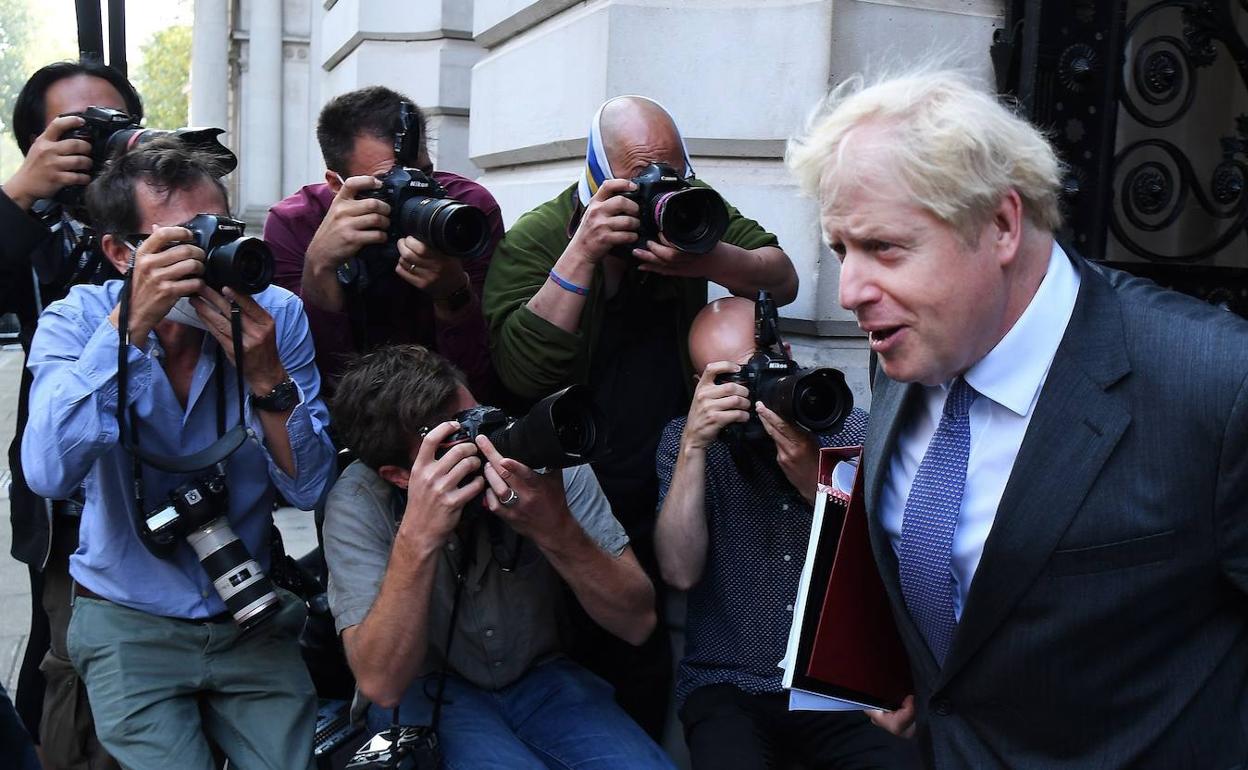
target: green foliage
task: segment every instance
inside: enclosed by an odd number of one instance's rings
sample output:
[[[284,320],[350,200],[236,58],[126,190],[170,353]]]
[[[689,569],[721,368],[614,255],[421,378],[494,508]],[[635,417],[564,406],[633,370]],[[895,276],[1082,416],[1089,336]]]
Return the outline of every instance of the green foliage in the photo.
[[[169,26],[155,33],[141,48],[141,63],[134,73],[133,81],[143,98],[145,111],[145,125],[157,128],[175,128],[187,125],[189,114],[189,82],[192,36],[190,25]],[[12,0],[0,0],[1,4]]]
[[[34,32],[34,24],[26,0],[0,0],[0,182],[9,177],[21,163],[21,156],[9,127],[14,103],[31,69],[28,65],[29,44]]]

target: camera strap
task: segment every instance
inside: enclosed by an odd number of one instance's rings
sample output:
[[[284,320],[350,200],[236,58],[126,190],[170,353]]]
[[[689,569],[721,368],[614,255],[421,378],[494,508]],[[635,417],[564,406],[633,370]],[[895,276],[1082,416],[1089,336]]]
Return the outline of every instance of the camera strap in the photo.
[[[221,346],[217,347],[215,355],[216,416],[218,438],[212,445],[190,455],[168,458],[143,451],[139,445],[137,407],[128,404],[128,349],[130,345],[129,319],[132,296],[133,267],[132,263],[124,278],[119,300],[117,388],[118,393],[117,414],[119,443],[133,458],[134,493],[136,502],[136,516],[141,517],[146,513],[142,468],[145,463],[165,472],[173,474],[190,474],[220,464],[243,445],[249,434],[245,424],[244,400],[243,349],[241,311],[237,303],[231,303],[231,327],[235,364],[239,423],[227,431],[225,427],[225,359]]]

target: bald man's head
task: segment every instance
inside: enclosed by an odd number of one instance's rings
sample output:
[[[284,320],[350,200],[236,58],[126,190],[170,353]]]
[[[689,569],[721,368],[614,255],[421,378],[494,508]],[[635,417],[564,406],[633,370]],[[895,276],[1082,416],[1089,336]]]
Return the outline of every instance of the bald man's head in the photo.
[[[689,351],[692,364],[696,372],[701,373],[708,364],[719,361],[743,363],[755,352],[754,326],[755,314],[755,303],[747,299],[733,296],[713,301],[703,308],[694,319],[689,332]]]
[[[682,174],[686,172],[683,147],[679,131],[666,111],[651,100],[634,97],[619,97],[608,102],[603,108],[600,118],[600,127],[604,148],[614,177],[627,179],[637,176],[645,167],[653,163],[663,163],[671,166]]]

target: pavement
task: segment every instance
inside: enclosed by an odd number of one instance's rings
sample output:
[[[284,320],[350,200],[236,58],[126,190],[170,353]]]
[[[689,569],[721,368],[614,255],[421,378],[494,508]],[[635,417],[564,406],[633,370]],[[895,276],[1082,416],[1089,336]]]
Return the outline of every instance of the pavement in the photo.
[[[27,566],[10,556],[12,532],[6,521],[0,521],[0,683],[12,694],[28,638],[31,606]],[[7,514],[10,473],[7,450],[12,439],[16,420],[21,369],[23,359],[21,349],[15,345],[0,348],[0,516]],[[300,556],[315,547],[316,540],[312,514],[291,508],[282,508],[274,514],[289,554]]]

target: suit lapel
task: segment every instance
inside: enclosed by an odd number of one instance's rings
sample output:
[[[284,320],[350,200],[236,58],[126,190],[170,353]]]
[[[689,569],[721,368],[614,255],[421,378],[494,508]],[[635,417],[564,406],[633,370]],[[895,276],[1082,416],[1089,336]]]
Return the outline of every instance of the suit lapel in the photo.
[[[1081,259],[1077,259],[1083,281],[1072,317],[1049,372],[1009,480],[1004,491],[941,676],[942,683],[952,677],[1002,621],[1040,572],[1132,419],[1124,406],[1108,389],[1131,370],[1123,344],[1122,319],[1117,297],[1102,274]]]

